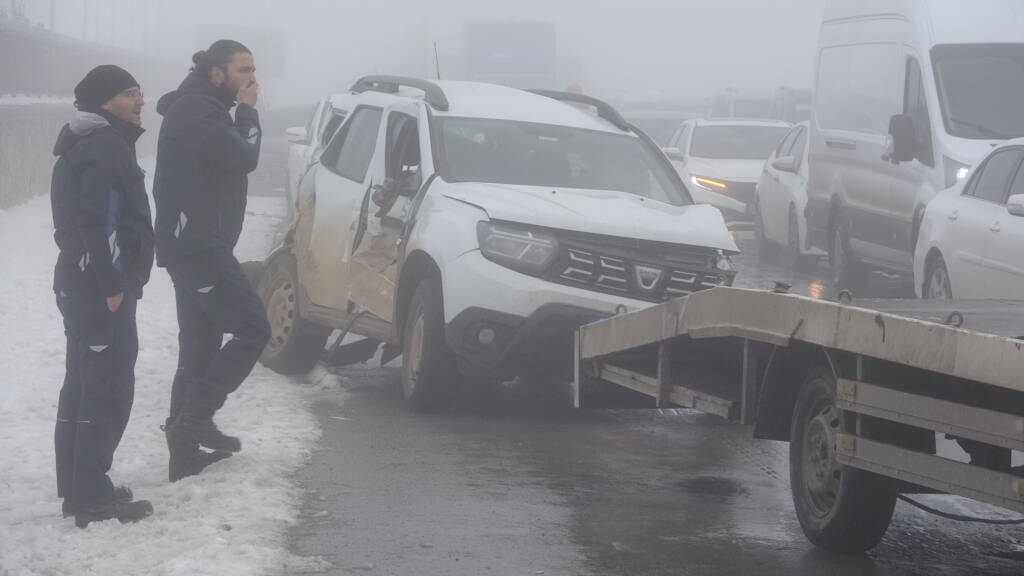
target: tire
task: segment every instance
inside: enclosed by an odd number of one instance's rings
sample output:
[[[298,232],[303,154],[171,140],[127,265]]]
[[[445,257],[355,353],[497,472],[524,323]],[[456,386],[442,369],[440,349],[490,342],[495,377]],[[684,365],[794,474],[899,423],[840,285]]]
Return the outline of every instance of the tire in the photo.
[[[941,255],[937,255],[928,265],[924,284],[922,288],[922,294],[924,299],[953,299],[953,294],[948,269]]]
[[[298,312],[298,285],[295,261],[291,255],[282,255],[272,260],[259,282],[259,292],[264,304],[271,327],[271,337],[260,359],[263,365],[278,373],[288,375],[298,375],[308,373],[321,358],[330,329],[304,320]]]
[[[445,340],[443,304],[440,282],[435,278],[428,278],[421,281],[412,295],[402,330],[402,366],[401,389],[404,404],[410,412],[422,412],[440,410],[451,398],[451,394],[456,387],[457,375],[454,356],[448,348]]]
[[[817,264],[817,257],[804,255],[801,250],[796,209],[790,205],[788,220],[788,228],[786,252],[786,263],[793,269],[799,271],[809,271],[814,269]]]
[[[834,286],[838,289],[848,289],[855,293],[862,292],[867,285],[868,271],[853,255],[850,248],[848,232],[841,216],[837,216],[832,233],[832,240],[829,247],[829,257]]]
[[[897,496],[894,483],[883,477],[861,470],[840,465],[836,460],[836,435],[840,429],[841,414],[835,406],[836,380],[829,368],[817,368],[809,373],[803,383],[794,408],[790,434],[790,471],[792,495],[798,519],[807,538],[817,546],[830,551],[846,553],[862,553],[876,546],[882,539],[891,521]]]

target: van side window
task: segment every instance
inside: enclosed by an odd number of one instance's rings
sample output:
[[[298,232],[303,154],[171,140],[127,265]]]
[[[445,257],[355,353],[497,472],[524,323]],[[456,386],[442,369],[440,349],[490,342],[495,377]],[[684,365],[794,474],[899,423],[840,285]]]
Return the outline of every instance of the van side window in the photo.
[[[981,200],[1002,204],[1006,202],[1006,195],[1011,179],[1021,163],[1022,154],[1021,150],[1008,150],[994,154],[985,162],[980,171],[975,177],[967,194]]]
[[[899,111],[898,97],[902,88],[900,80],[898,48],[896,44],[879,43],[827,47],[820,52],[816,90],[815,114],[821,127],[828,130],[840,130],[881,136],[887,134],[891,117]]]
[[[934,166],[934,158],[930,120],[920,66],[917,60],[910,57],[907,61],[906,76],[906,82],[904,94],[904,114],[910,116],[915,127],[917,156],[920,162],[928,166]]]

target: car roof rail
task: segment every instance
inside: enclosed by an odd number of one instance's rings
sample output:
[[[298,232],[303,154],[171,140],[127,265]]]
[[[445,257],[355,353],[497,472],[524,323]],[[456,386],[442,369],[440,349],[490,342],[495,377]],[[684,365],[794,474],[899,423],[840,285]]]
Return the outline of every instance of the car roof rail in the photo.
[[[387,75],[371,75],[360,78],[351,88],[351,92],[356,93],[371,91],[396,94],[401,86],[413,88],[424,91],[426,103],[438,111],[447,112],[450,108],[450,104],[444,92],[439,85],[431,81],[417,78]]]
[[[614,125],[621,130],[629,132],[634,129],[627,120],[613,107],[605,101],[589,96],[573,92],[568,92],[540,89],[532,89],[527,92],[565,102],[577,103],[592,106],[596,109],[598,116]]]

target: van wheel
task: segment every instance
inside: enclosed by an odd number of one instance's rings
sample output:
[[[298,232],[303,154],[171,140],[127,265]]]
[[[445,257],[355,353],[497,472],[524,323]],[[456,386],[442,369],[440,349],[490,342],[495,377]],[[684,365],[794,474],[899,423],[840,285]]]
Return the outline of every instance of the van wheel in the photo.
[[[835,405],[836,381],[830,369],[818,368],[811,371],[803,383],[794,408],[790,434],[790,482],[795,509],[803,531],[808,539],[817,546],[832,551],[848,553],[861,553],[875,547],[885,534],[893,515],[897,494],[894,484],[886,478],[861,470],[838,464],[836,445],[842,414]]]
[[[291,375],[305,374],[311,370],[322,356],[325,344],[331,330],[303,319],[299,313],[298,304],[298,285],[295,260],[289,255],[282,255],[273,260],[259,281],[259,292],[266,310],[271,329],[271,337],[260,359],[262,364],[280,374]]]
[[[796,209],[791,205],[789,211],[786,256],[787,263],[792,269],[800,271],[809,271],[814,269],[817,264],[817,257],[804,255],[801,250]]]
[[[837,289],[847,289],[856,293],[863,291],[867,284],[868,270],[855,257],[850,248],[848,232],[840,216],[833,228],[832,239],[829,249],[829,257],[832,270],[833,282]]]
[[[403,327],[402,349],[403,367],[401,386],[404,404],[412,413],[440,409],[452,390],[456,381],[455,358],[445,343],[443,304],[440,282],[434,278],[428,278],[421,281],[412,295]]]
[[[949,273],[947,268],[941,255],[936,255],[929,264],[925,282],[922,293],[925,299],[952,299],[953,295]]]

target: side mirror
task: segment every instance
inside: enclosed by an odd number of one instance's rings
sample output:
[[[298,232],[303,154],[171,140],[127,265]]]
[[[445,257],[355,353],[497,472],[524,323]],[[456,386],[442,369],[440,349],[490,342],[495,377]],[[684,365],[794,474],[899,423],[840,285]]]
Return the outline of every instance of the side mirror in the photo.
[[[292,143],[301,144],[309,144],[307,131],[305,127],[290,127],[286,131],[287,140]]]
[[[785,156],[776,159],[772,162],[771,166],[775,169],[782,172],[794,173],[795,174],[799,172],[799,166],[796,158],[792,156]]]
[[[1007,203],[1007,210],[1011,215],[1019,217],[1024,217],[1024,194],[1019,194],[1010,196]]]
[[[893,116],[890,121],[889,136],[889,141],[887,153],[888,159],[894,163],[909,162],[917,157],[917,147],[916,130],[912,119],[909,115],[899,114]]]
[[[669,159],[674,161],[685,162],[685,157],[680,149],[676,147],[667,147],[662,149],[665,154]]]

